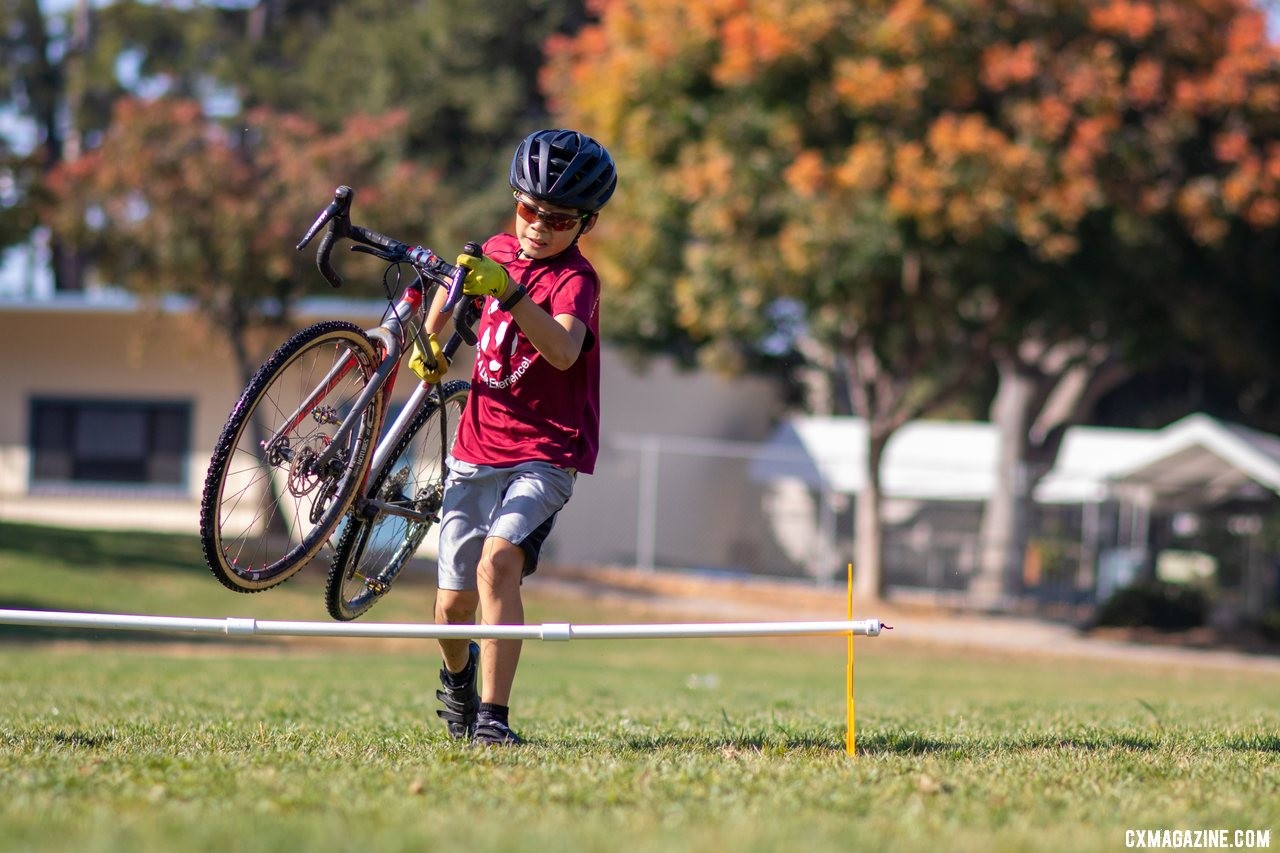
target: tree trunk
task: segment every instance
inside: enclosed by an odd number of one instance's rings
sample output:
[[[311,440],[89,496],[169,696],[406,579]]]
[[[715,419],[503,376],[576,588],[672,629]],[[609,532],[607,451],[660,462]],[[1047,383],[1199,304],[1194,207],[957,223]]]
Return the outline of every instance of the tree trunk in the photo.
[[[225,337],[241,380],[241,388],[245,390],[264,360],[251,353],[249,343],[249,325],[246,314],[242,307],[233,300],[224,310],[216,313],[219,328]],[[289,516],[288,507],[283,498],[278,478],[263,458],[259,460],[267,485],[271,492],[276,511],[268,514],[267,527],[263,532],[265,536],[287,539],[290,532],[284,520]],[[248,426],[255,447],[264,447],[269,437],[258,419],[252,418]]]
[[[898,429],[910,421],[929,413],[967,385],[990,347],[989,333],[968,335],[961,343],[954,336],[940,333],[932,321],[924,324],[905,340],[879,341],[895,354],[888,358],[877,349],[876,332],[886,325],[874,320],[859,327],[850,325],[839,348],[844,357],[850,408],[867,423],[867,448],[863,490],[857,498],[855,540],[855,594],[863,601],[880,600],[885,593],[881,469],[887,444]],[[919,255],[909,251],[903,258],[900,289],[891,292],[890,306],[876,314],[893,319],[910,308],[911,298],[922,290],[924,271]],[[930,373],[934,382],[923,383],[919,380]],[[908,295],[905,303],[898,301],[902,294]]]
[[[1078,341],[1049,344],[1030,338],[1017,351],[996,354],[1000,383],[991,413],[998,439],[995,489],[985,505],[979,536],[979,571],[970,586],[970,604],[983,609],[1000,609],[1024,591],[1022,581],[1023,562],[1031,536],[1034,489],[1055,464],[1067,429],[1085,419],[1101,396],[1133,373],[1105,345]]]
[[[985,505],[980,528],[978,573],[969,587],[970,604],[981,609],[1000,609],[1009,595],[1018,591],[1026,539],[1031,484],[1026,464],[1031,407],[1036,394],[1036,379],[1012,357],[997,358],[999,383],[991,414],[998,443],[994,490]]]
[[[882,499],[880,471],[885,447],[893,430],[879,434],[868,424],[865,480],[863,490],[857,497],[856,510],[854,581],[854,594],[858,601],[863,603],[881,601],[885,590],[883,567],[883,528],[880,511]]]
[[[21,11],[28,32],[33,34],[34,49],[39,60],[32,79],[27,81],[32,111],[43,133],[44,169],[46,174],[65,162],[74,162],[82,155],[82,143],[78,122],[83,106],[86,75],[85,58],[92,35],[91,7],[88,0],[77,0],[72,21],[72,32],[60,65],[50,58],[49,41],[39,4],[26,2]],[[87,263],[83,252],[55,232],[49,240],[50,266],[55,292],[79,292],[84,290]]]

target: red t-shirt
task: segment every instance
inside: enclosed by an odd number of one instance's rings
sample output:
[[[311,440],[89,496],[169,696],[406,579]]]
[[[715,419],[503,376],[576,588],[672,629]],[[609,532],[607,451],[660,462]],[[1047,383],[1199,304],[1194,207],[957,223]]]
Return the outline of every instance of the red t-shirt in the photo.
[[[506,468],[526,461],[542,461],[592,474],[599,446],[599,398],[600,359],[598,346],[600,281],[595,271],[576,246],[549,260],[534,260],[518,257],[519,243],[513,235],[501,234],[489,239],[482,248],[485,255],[502,264],[514,282],[526,286],[527,296],[553,317],[569,313],[589,328],[582,351],[572,366],[563,372],[546,361],[493,296],[488,298],[477,327],[478,342],[472,385],[453,451],[457,458],[475,464]]]

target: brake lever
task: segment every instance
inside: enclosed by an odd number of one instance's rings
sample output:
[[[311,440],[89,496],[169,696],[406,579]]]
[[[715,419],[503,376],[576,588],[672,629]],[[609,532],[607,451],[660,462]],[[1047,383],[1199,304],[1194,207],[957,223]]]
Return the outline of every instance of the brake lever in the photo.
[[[463,295],[463,285],[469,270],[464,266],[458,265],[450,276],[450,284],[447,297],[441,309],[441,314],[450,314]],[[464,247],[464,253],[473,257],[481,257],[481,246],[474,242],[468,242]]]
[[[467,344],[474,347],[478,341],[478,337],[473,327],[474,322],[478,319],[481,311],[479,298],[471,298],[463,303],[463,307],[455,321],[454,325],[456,334]]]
[[[339,214],[344,214],[349,209],[352,192],[350,187],[343,185],[336,189],[333,201],[327,205],[307,231],[295,248],[298,252],[303,250],[319,231],[323,227]]]
[[[328,228],[319,245],[316,256],[317,267],[326,280],[335,288],[339,288],[343,283],[343,278],[332,265],[330,255],[337,239],[348,236],[350,232],[350,224],[347,218],[353,195],[351,187],[343,185],[336,188],[333,201],[324,209],[296,247],[300,251],[305,247],[320,229],[327,224]]]

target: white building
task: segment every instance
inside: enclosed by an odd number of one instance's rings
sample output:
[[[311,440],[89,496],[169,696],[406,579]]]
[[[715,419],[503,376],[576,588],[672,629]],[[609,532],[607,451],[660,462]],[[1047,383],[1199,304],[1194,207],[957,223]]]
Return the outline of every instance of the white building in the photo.
[[[143,310],[135,299],[120,295],[61,295],[53,298],[0,301],[0,520],[82,528],[141,529],[196,534],[204,476],[217,436],[242,387],[227,344],[180,300],[168,300],[156,310]],[[602,451],[596,475],[580,477],[573,500],[560,517],[544,553],[558,562],[633,564],[672,553],[680,565],[722,566],[731,552],[742,552],[740,528],[764,529],[759,503],[744,516],[745,499],[731,502],[724,495],[746,496],[751,489],[744,467],[731,471],[697,454],[653,459],[651,450],[702,435],[753,443],[766,439],[780,413],[776,384],[754,377],[725,378],[680,370],[661,357],[642,367],[605,346],[602,369]],[[340,317],[368,327],[378,324],[382,308],[378,303],[316,299],[303,304],[296,325]],[[283,331],[261,336],[256,345],[264,357],[288,335]],[[451,376],[469,377],[470,361],[462,355]],[[395,396],[402,400],[409,392],[402,380]],[[644,492],[656,484],[662,495]]]
[[[1280,438],[1196,413],[1156,431],[1078,427],[1067,430],[1057,462],[1032,492],[1037,513],[1024,569],[1026,587],[1053,587],[1062,598],[1100,598],[1144,569],[1169,577],[1185,575],[1189,563],[1212,566],[1211,577],[1227,588],[1248,589],[1255,608],[1275,600],[1276,567],[1262,535],[1264,522],[1280,507]],[[973,422],[919,421],[905,425],[888,441],[881,473],[886,531],[886,573],[890,585],[964,591],[977,568],[979,518],[996,485],[998,438],[993,424]],[[815,575],[836,570],[825,555],[852,553],[852,506],[866,481],[866,426],[859,418],[800,417],[779,426],[767,445],[772,455],[755,461],[753,476],[772,485],[776,509],[770,514],[788,556],[809,565]],[[1230,554],[1206,541],[1213,531],[1223,531],[1239,540]]]
[[[664,358],[639,368],[616,350],[604,348],[602,451],[595,476],[582,477],[545,550],[548,560],[568,564],[604,564],[839,578],[853,553],[852,507],[862,488],[865,428],[854,418],[784,418],[778,387],[766,379],[679,371]],[[143,529],[195,533],[205,470],[220,427],[242,388],[225,342],[179,300],[145,312],[131,298],[76,296],[0,302],[0,520],[89,528]],[[1212,559],[1212,574],[1226,587],[1253,587],[1259,603],[1272,601],[1274,581],[1262,529],[1280,491],[1280,438],[1197,415],[1155,432],[1079,427],[1068,432],[1057,465],[1034,491],[1038,510],[1025,572],[1028,588],[1092,600],[1144,567],[1172,575]],[[976,567],[978,518],[995,482],[996,436],[989,424],[928,421],[905,425],[887,447],[884,469],[887,577],[891,586],[964,591]],[[382,309],[372,302],[315,301],[304,306],[298,324],[339,317],[374,326]],[[278,331],[256,342],[264,355],[285,337]],[[469,365],[459,364],[453,375],[469,376]],[[1225,530],[1228,543],[1206,541]]]

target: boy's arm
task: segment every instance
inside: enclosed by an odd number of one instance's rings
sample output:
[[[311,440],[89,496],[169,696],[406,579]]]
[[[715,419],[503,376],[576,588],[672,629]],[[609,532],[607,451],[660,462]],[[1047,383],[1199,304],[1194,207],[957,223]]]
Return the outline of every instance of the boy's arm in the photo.
[[[548,363],[560,370],[567,370],[575,363],[582,351],[588,330],[585,323],[572,314],[560,312],[554,317],[530,299],[520,297],[508,310],[524,334]],[[488,257],[461,254],[456,262],[469,270],[464,285],[464,292],[470,295],[486,295],[505,305],[521,290],[521,286],[513,282],[501,264]]]
[[[580,355],[585,342],[588,329],[585,323],[571,314],[558,314],[554,318],[530,299],[521,299],[511,310],[512,316],[526,336],[544,358],[557,369],[565,370],[572,366]],[[424,322],[424,332],[439,335],[450,319],[440,313],[447,295],[446,288],[436,288]],[[508,279],[508,287],[497,295],[499,303],[509,297],[514,286]]]
[[[441,315],[441,309],[447,296],[447,287],[437,287],[434,292],[432,301],[426,313],[423,328],[426,333],[438,335],[446,325],[448,318]]]
[[[411,371],[425,382],[436,384],[441,381],[448,370],[448,360],[444,358],[438,339],[438,334],[446,323],[446,319],[440,315],[440,310],[447,295],[445,288],[437,288],[424,318],[421,338],[412,341],[411,354],[408,364]]]
[[[521,299],[509,312],[527,338],[550,364],[560,370],[567,370],[574,364],[581,353],[588,330],[585,323],[573,315],[565,313],[552,316],[530,299]]]

